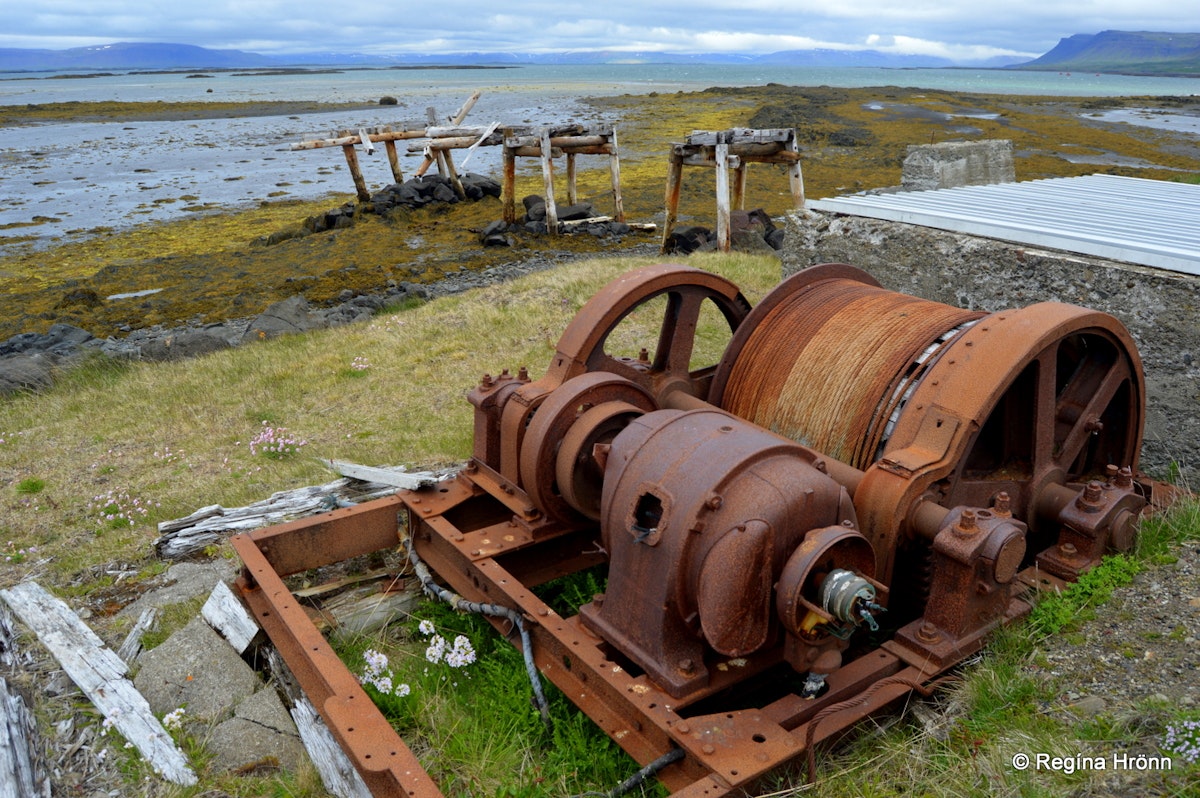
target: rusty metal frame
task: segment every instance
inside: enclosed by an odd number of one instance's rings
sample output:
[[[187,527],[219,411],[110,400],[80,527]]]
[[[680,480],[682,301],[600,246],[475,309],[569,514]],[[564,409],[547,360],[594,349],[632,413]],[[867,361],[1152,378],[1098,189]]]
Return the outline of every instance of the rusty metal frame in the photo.
[[[438,788],[309,620],[283,577],[408,542],[440,579],[470,603],[500,605],[521,614],[538,670],[639,763],[666,763],[656,776],[674,795],[695,798],[748,794],[762,777],[812,752],[815,745],[915,690],[924,694],[945,671],[979,649],[990,631],[1029,612],[1028,593],[1059,588],[1110,548],[1131,546],[1135,515],[1161,491],[1133,481],[1144,406],[1144,382],[1133,342],[1114,319],[1078,307],[1046,305],[988,315],[949,342],[916,386],[880,457],[864,470],[812,453],[814,474],[826,473],[856,513],[876,558],[875,578],[894,593],[892,575],[898,543],[919,537],[929,544],[933,593],[920,618],[900,618],[893,638],[873,649],[860,642],[827,678],[828,691],[813,700],[782,674],[795,666],[785,645],[710,646],[679,661],[684,672],[699,669],[707,678],[658,686],[650,675],[658,658],[643,659],[596,625],[604,595],[571,617],[561,617],[534,592],[544,582],[607,562],[601,524],[575,489],[574,454],[563,461],[561,447],[610,457],[602,426],[611,415],[667,407],[663,414],[718,412],[729,375],[729,364],[761,321],[788,296],[830,279],[878,287],[874,280],[849,265],[821,265],[786,282],[753,311],[732,282],[688,267],[662,263],[622,277],[594,296],[566,329],[545,377],[486,377],[469,398],[477,410],[475,456],[461,473],[424,489],[235,537],[232,544],[246,565],[236,585],[374,796],[440,796]],[[1034,394],[1037,458],[1027,484],[1007,480],[959,494],[949,485],[946,507],[927,495],[936,480],[954,476],[996,405],[1031,362],[1039,370]],[[668,299],[655,357],[615,358],[604,353],[606,336],[631,310],[664,293]],[[1126,468],[1110,464],[1104,482],[1071,485],[1080,442],[1103,427],[1102,412],[1120,396],[1116,443]],[[699,308],[711,300],[729,324],[734,339],[720,365],[694,372],[687,371]],[[1058,346],[1070,334],[1104,342],[1084,388],[1060,397],[1056,381]],[[1069,529],[1024,572],[1026,531],[1038,520]],[[613,580],[650,572],[612,548]],[[507,619],[491,616],[492,625],[518,647],[524,645]],[[656,598],[633,590],[633,602],[659,606]],[[722,656],[716,650],[757,652],[743,657]],[[1014,520],[1010,489],[1024,511]],[[631,606],[610,596],[608,609]],[[1051,444],[1064,440],[1061,460]],[[603,531],[627,526],[607,520]],[[733,432],[735,415],[719,430]]]
[[[514,514],[489,492],[483,470],[471,469],[430,489],[414,491],[235,537],[232,544],[245,564],[236,586],[369,788],[375,796],[438,796],[441,792],[318,631],[282,579],[286,576],[398,545],[405,515],[418,553],[440,577],[468,600],[506,604],[528,619],[538,669],[639,763],[646,764],[677,748],[686,755],[657,774],[675,796],[694,798],[744,794],[758,779],[804,755],[815,745],[916,689],[921,691],[956,660],[934,664],[891,642],[863,654],[831,675],[827,694],[809,701],[788,689],[778,689],[758,708],[712,712],[707,698],[741,684],[761,688],[778,680],[747,680],[747,674],[765,673],[779,663],[778,655],[711,663],[714,677],[709,688],[682,701],[664,693],[580,624],[579,616],[561,617],[532,592],[535,585],[604,561],[594,546],[595,529],[531,522]],[[520,645],[508,622],[492,619],[498,630]],[[1013,600],[1009,617],[1023,613],[1025,602]]]

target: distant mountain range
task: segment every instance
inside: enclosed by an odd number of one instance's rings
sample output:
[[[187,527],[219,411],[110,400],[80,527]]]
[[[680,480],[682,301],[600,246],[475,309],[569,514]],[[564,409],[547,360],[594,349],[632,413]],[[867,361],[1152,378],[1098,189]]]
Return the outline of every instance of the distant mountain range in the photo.
[[[213,69],[262,69],[307,66],[360,66],[364,67],[557,64],[688,63],[788,65],[831,67],[868,67],[923,68],[956,66],[1001,67],[1023,60],[1018,57],[1002,57],[965,62],[930,56],[894,55],[872,50],[845,50],[823,49],[785,51],[762,55],[732,54],[679,54],[652,52],[582,51],[547,54],[534,54],[499,52],[478,52],[431,55],[417,54],[400,54],[384,57],[342,53],[310,53],[274,56],[234,50],[217,50],[188,45],[161,43],[116,43],[108,45],[57,50],[0,48],[0,72]]]
[[[783,51],[762,55],[734,54],[677,54],[653,52],[583,51],[546,54],[479,52],[432,55],[412,54],[377,56],[349,53],[313,53],[273,56],[235,50],[217,50],[189,45],[162,43],[122,43],[62,50],[0,49],[0,72],[219,69],[268,69],[333,66],[387,67],[392,66],[517,66],[521,65],[650,63],[785,65],[789,66],[915,68],[970,67],[1172,75],[1200,75],[1200,33],[1169,33],[1106,31],[1098,34],[1077,34],[1063,39],[1050,52],[1030,62],[1018,57],[1000,57],[971,61],[955,61],[931,56],[895,55],[873,50],[812,49]]]
[[[1105,31],[1095,35],[1077,34],[1063,39],[1049,52],[1033,61],[1018,65],[1014,68],[1035,70],[1112,72],[1130,74],[1200,76],[1200,33],[1180,33]]]

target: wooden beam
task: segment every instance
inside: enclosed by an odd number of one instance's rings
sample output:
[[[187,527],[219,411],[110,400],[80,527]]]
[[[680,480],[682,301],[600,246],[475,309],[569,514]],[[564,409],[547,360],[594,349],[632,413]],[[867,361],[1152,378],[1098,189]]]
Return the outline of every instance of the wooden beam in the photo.
[[[717,241],[720,252],[729,252],[731,240],[730,229],[729,155],[727,142],[721,141],[715,146],[716,160]]]
[[[451,475],[454,471],[444,472],[421,471],[417,472],[408,472],[402,469],[369,466],[343,461],[330,459],[323,462],[339,475],[356,479],[361,481],[403,489],[414,490],[431,487]]]
[[[125,663],[94,634],[67,605],[33,582],[24,582],[6,590],[0,590],[0,595],[21,621],[57,659],[64,671],[93,703],[102,716],[128,740],[163,778],[172,783],[187,786],[196,785],[197,778],[188,765],[187,759],[152,712],[147,701],[126,676],[128,669]]]
[[[301,696],[290,712],[302,742],[327,791],[339,798],[371,798],[371,792],[324,722],[315,711],[307,698]]]
[[[355,145],[361,143],[360,135],[355,134],[320,140],[314,140],[294,143],[290,145],[290,149],[294,151],[314,149],[337,146]],[[369,134],[370,141],[381,142],[415,139],[425,137],[424,128],[415,130],[387,131]]]
[[[239,655],[243,655],[262,630],[245,607],[225,582],[220,580],[215,586],[201,610],[201,614],[208,625],[220,634]]]
[[[793,134],[789,140],[786,154],[795,158],[789,168],[789,184],[793,199],[794,207],[802,210],[805,206],[805,193],[799,149],[794,130]]]
[[[397,148],[394,140],[385,140],[384,143],[389,164],[393,176],[394,182],[398,184],[403,182],[403,177],[401,168],[399,162]]]
[[[348,167],[354,183],[357,197],[359,201],[366,202],[370,200],[371,196],[360,169],[358,160],[354,145],[348,144],[342,147]]]
[[[614,214],[616,221],[624,223],[625,219],[620,184],[620,166],[616,131],[614,127],[611,133],[611,139],[609,145],[611,183],[615,209]]]
[[[118,649],[117,654],[123,661],[132,665],[143,649],[141,640],[144,634],[154,629],[157,625],[158,614],[159,610],[155,606],[143,610],[135,624],[131,629]]]
[[[515,152],[505,145],[502,150],[502,167],[503,171],[502,180],[502,191],[503,219],[506,224],[516,224],[515,199]],[[509,131],[507,129],[504,134],[506,139]]]
[[[733,173],[731,206],[740,210],[745,210],[745,193],[747,173],[747,165],[745,161],[740,161],[737,166],[733,168]]]
[[[574,206],[577,202],[577,178],[576,157],[575,153],[566,153],[567,169],[567,196],[568,204]]]
[[[682,178],[683,157],[674,147],[668,157],[668,170],[665,200],[665,215],[661,248],[663,254],[667,254],[667,245],[677,220]]]
[[[543,130],[541,144],[541,155],[544,184],[547,228],[551,235],[557,235],[558,217],[554,198],[553,175],[553,148],[550,142],[550,132],[548,128]]]

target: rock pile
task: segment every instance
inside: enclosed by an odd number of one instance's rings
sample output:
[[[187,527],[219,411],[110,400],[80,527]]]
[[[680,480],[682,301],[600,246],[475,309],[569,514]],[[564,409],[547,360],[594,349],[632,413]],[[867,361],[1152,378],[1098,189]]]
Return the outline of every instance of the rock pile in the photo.
[[[516,223],[507,224],[502,220],[493,221],[479,233],[480,242],[485,246],[514,246],[513,233],[525,233],[539,235],[548,233],[546,202],[542,196],[530,195],[523,199],[525,213]],[[558,233],[569,232],[584,233],[599,237],[626,235],[631,231],[630,225],[599,214],[591,203],[580,203],[572,205],[556,207],[559,226]]]
[[[776,254],[783,246],[785,230],[777,226],[762,208],[751,211],[734,210],[730,215],[731,247],[734,251],[754,253]],[[689,254],[693,252],[709,252],[718,250],[717,232],[701,226],[677,227],[666,240],[666,253]]]
[[[502,187],[498,182],[485,176],[468,172],[459,178],[465,196],[460,196],[451,180],[441,175],[427,175],[389,186],[372,195],[370,201],[362,203],[349,202],[339,207],[308,218],[304,223],[304,228],[307,232],[316,233],[352,227],[357,213],[370,213],[385,216],[398,207],[417,208],[436,203],[452,204],[462,201],[477,201],[489,197],[500,198]]]

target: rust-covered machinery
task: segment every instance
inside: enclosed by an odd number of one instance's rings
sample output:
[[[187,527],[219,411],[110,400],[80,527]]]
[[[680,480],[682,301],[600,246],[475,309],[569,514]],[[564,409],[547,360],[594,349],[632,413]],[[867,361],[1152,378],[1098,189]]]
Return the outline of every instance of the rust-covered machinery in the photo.
[[[435,795],[437,790],[389,728],[353,709],[367,700],[287,594],[279,576],[388,545],[407,533],[418,555],[455,591],[470,601],[503,605],[525,618],[537,668],[642,764],[673,755],[657,776],[679,796],[720,796],[750,790],[756,779],[911,690],[921,690],[979,647],[990,630],[1027,612],[1026,594],[1076,577],[1109,551],[1130,549],[1150,488],[1135,477],[1144,416],[1144,378],[1135,345],[1121,323],[1105,314],[1054,302],[995,313],[968,311],[888,291],[854,266],[818,265],[786,279],[754,308],[726,278],[685,266],[665,264],[630,272],[600,291],[568,325],[546,374],[486,376],[468,398],[476,409],[474,456],[458,476],[427,489],[240,537],[242,592],[377,795]],[[572,617],[560,617],[535,595],[539,583],[606,563],[607,589]],[[614,356],[605,344],[624,319],[651,306],[663,313],[656,339],[634,356]],[[730,339],[718,364],[695,369],[692,352],[701,317],[722,319]]]

